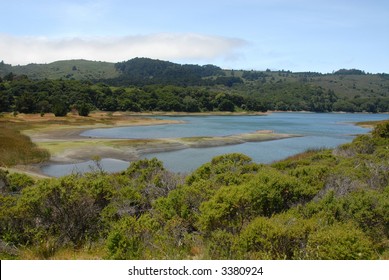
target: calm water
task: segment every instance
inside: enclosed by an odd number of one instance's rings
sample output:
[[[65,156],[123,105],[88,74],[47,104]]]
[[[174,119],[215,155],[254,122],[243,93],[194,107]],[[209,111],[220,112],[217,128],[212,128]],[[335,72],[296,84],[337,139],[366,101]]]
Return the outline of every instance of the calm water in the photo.
[[[215,156],[226,153],[237,152],[247,154],[256,162],[267,163],[287,157],[304,151],[309,148],[320,148],[325,147],[332,148],[344,143],[351,141],[356,134],[366,133],[370,130],[353,125],[353,122],[389,119],[389,115],[383,114],[335,114],[327,113],[323,114],[309,113],[274,113],[266,116],[196,116],[162,117],[160,118],[182,120],[187,123],[180,124],[132,127],[123,127],[103,129],[97,129],[86,131],[80,135],[91,137],[102,138],[142,139],[149,138],[169,138],[199,136],[223,136],[261,130],[272,130],[277,133],[299,134],[304,137],[293,138],[264,142],[254,142],[228,146],[190,149],[143,155],[143,158],[149,158],[156,157],[164,162],[165,167],[176,172],[190,172],[204,163],[209,161]],[[85,172],[93,162],[86,162],[80,164],[54,165],[44,167],[43,172],[52,176],[60,176],[70,173],[75,170],[79,172]],[[104,169],[111,172],[123,170],[128,167],[128,163],[110,159],[103,159],[102,164]]]

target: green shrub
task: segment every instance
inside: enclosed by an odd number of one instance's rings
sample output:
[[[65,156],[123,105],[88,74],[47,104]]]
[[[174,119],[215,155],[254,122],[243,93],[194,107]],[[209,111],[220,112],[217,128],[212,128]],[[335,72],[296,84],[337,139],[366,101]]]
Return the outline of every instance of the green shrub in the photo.
[[[389,138],[389,121],[387,121],[376,125],[372,132],[373,137],[388,138]]]
[[[13,173],[13,174],[8,175],[8,191],[13,192],[19,192],[24,188],[31,186],[35,183],[33,179],[30,177],[24,174],[17,173]]]
[[[378,258],[373,249],[373,244],[371,241],[363,232],[353,225],[348,223],[349,224],[335,224],[317,231],[309,235],[306,251],[306,258],[309,259],[334,260],[345,260],[368,259]]]
[[[152,229],[157,226],[150,217],[144,216],[139,219],[133,217],[127,216],[116,222],[108,236],[106,242],[106,246],[108,253],[108,259],[120,259],[124,260],[126,259],[130,260],[135,259],[144,259],[147,254],[146,250],[152,241]]]
[[[216,229],[224,229],[230,232],[237,232],[250,220],[254,217],[260,215],[269,217],[275,214],[287,210],[295,204],[306,202],[316,194],[317,190],[310,187],[294,177],[286,175],[274,169],[268,168],[263,168],[246,183],[236,186],[226,186],[219,189],[212,198],[205,202],[200,206],[201,214],[199,217],[199,223],[203,229],[209,232]]]
[[[209,258],[214,260],[217,259],[222,260],[220,259],[227,260],[235,259],[238,257],[236,249],[234,247],[236,237],[232,234],[223,230],[214,230],[207,239],[207,253]]]
[[[252,221],[241,233],[235,249],[238,251],[241,258],[258,259],[299,259],[304,257],[305,246],[306,246],[309,234],[319,227],[319,220],[315,219],[301,219],[292,214],[286,213],[269,218],[263,217],[259,217]]]
[[[197,182],[201,180],[205,180],[209,182],[210,186],[215,189],[221,186],[226,185],[234,185],[239,184],[243,182],[260,168],[261,165],[253,163],[251,158],[245,155],[238,153],[232,153],[219,156],[213,158],[211,162],[205,164],[200,167],[187,178],[187,184],[190,185],[194,182]]]

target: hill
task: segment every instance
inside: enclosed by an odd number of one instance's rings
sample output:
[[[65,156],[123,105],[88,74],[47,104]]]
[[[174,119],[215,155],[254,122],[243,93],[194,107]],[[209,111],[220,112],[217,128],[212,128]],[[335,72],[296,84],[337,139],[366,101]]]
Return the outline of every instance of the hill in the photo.
[[[327,74],[308,72],[295,73],[288,71],[234,71],[234,75],[243,78],[244,82],[244,86],[240,85],[236,86],[240,91],[244,91],[251,96],[260,96],[263,101],[271,101],[279,104],[279,110],[295,110],[296,104],[301,104],[297,107],[303,107],[307,97],[307,90],[314,89],[318,92],[325,92],[332,96],[332,111],[345,111],[352,112],[356,111],[381,112],[387,111],[389,107],[389,75],[384,73],[380,74],[367,74],[362,71],[354,69],[348,70],[342,69],[333,73]]]
[[[64,79],[87,80],[108,79],[118,77],[119,73],[115,68],[115,63],[83,60],[65,60],[46,64],[30,64],[23,66],[12,66],[4,63],[0,63],[0,76],[4,76],[11,72],[16,75],[26,75],[31,79],[35,80],[48,79]]]
[[[225,76],[224,71],[219,67],[212,65],[206,65],[202,66],[190,64],[185,64],[183,65],[165,61],[146,58],[135,58],[125,62],[117,63],[116,62],[115,67],[121,74],[119,77],[109,80],[108,83],[122,85],[147,85],[152,84],[185,85],[203,85],[213,77],[218,76]]]
[[[92,97],[84,98],[83,102],[91,103],[94,108],[105,110],[122,110],[151,111],[155,110],[170,111],[186,111],[239,110],[260,111],[267,110],[298,111],[303,110],[321,112],[341,111],[354,112],[389,112],[389,74],[370,74],[358,69],[341,69],[328,75],[314,72],[267,71],[224,70],[214,65],[205,65],[179,64],[171,62],[146,58],[135,58],[124,62],[113,63],[79,60],[60,61],[47,64],[31,64],[24,66],[13,66],[0,62],[0,77],[7,81],[12,80],[7,75],[11,72],[17,76],[26,75],[31,81],[56,80],[60,79],[64,81],[71,80],[87,81],[97,84],[106,84],[110,89],[105,88],[99,99]],[[9,104],[7,111],[11,108],[15,96],[22,95],[20,83],[17,92],[8,90],[7,97],[0,97]],[[118,87],[124,88],[119,92],[127,92],[131,97],[112,93]],[[48,89],[41,84],[32,88],[39,87],[41,92],[52,92],[52,88]],[[24,91],[35,92],[29,86],[23,85]],[[62,95],[60,86],[56,91],[56,95]],[[9,87],[14,85],[3,85],[3,91]],[[98,103],[104,98],[104,106]],[[92,91],[84,89],[85,93]]]

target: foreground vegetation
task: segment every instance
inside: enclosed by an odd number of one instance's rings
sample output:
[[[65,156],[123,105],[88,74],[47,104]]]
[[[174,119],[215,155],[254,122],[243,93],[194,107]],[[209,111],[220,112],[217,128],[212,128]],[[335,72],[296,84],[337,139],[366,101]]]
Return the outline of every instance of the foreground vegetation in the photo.
[[[247,156],[240,154],[231,154],[216,157],[187,176],[176,175],[166,170],[161,162],[156,159],[133,162],[126,171],[116,174],[108,174],[101,169],[97,158],[95,171],[88,174],[75,174],[56,179],[34,180],[27,176],[0,171],[0,246],[1,258],[32,259],[258,259],[389,259],[389,121],[376,125],[371,135],[358,136],[352,143],[343,145],[333,150],[310,151],[270,165],[256,164]]]

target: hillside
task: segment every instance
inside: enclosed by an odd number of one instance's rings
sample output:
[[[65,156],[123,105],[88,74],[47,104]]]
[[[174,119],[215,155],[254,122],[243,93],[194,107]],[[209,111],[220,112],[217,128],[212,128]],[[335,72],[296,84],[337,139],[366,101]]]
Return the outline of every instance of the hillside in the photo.
[[[108,83],[118,85],[145,85],[154,84],[177,85],[203,85],[207,83],[211,80],[213,80],[220,83],[220,79],[211,79],[216,76],[225,76],[224,71],[219,67],[212,65],[205,65],[203,66],[188,64],[183,65],[165,61],[146,58],[135,58],[128,61],[115,64],[115,68],[122,74],[118,77],[107,81]]]
[[[0,78],[8,82],[14,78],[9,76],[10,71],[17,76],[26,75],[29,80],[39,83],[46,79],[66,81],[70,80],[89,81],[95,84],[106,85],[100,101],[89,94],[97,88],[83,89],[89,96],[82,101],[90,103],[93,108],[105,110],[156,111],[204,111],[223,110],[264,111],[268,110],[329,112],[336,111],[359,112],[389,112],[389,74],[370,74],[358,69],[342,69],[330,74],[307,72],[296,73],[289,71],[263,71],[225,70],[213,65],[202,66],[187,64],[183,65],[171,62],[146,58],[135,58],[124,62],[113,63],[78,60],[60,61],[47,64],[31,64],[24,66],[13,66],[0,62]],[[22,95],[20,82],[16,90],[4,90],[14,85],[3,85],[3,100],[11,106],[16,97]],[[23,90],[34,94],[36,87],[50,95],[53,89],[41,85],[33,86],[23,83]],[[111,94],[119,87],[119,92],[131,94],[127,97],[122,94]],[[100,105],[102,98],[107,99],[109,94],[110,98],[105,105]],[[60,86],[56,91],[56,95],[62,95]],[[3,110],[9,111],[11,107],[2,106]]]
[[[113,63],[93,61],[83,60],[65,60],[63,61],[58,61],[47,64],[30,64],[23,66],[12,66],[4,63],[0,64],[0,76],[4,76],[11,72],[16,75],[26,75],[31,79],[35,80],[48,79],[64,79],[87,80],[108,79],[118,77],[119,73],[115,68]]]

